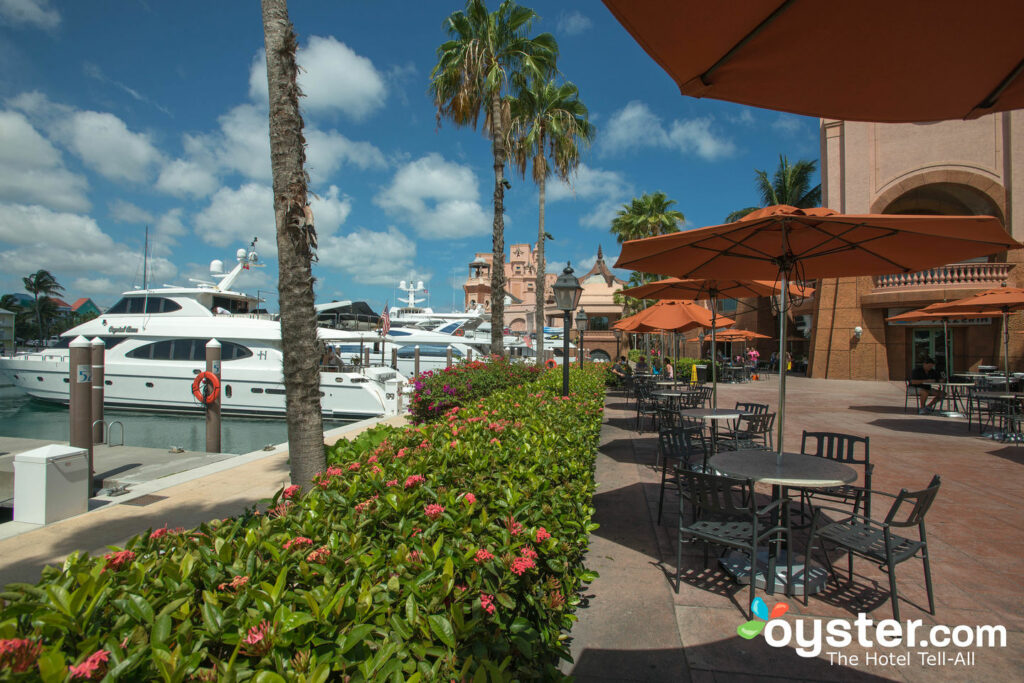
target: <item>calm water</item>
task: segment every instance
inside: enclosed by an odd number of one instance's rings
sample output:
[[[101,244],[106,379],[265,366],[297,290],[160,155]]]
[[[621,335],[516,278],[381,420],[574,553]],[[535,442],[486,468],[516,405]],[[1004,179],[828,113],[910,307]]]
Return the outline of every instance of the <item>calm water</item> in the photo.
[[[163,415],[107,410],[104,417],[108,423],[117,420],[123,422],[125,429],[125,444],[156,448],[180,447],[188,450],[205,451],[205,420],[204,416]],[[31,399],[25,394],[13,386],[0,386],[0,436],[66,441],[69,437],[68,408]],[[266,445],[287,442],[287,429],[284,419],[224,417],[222,421],[222,451],[228,453],[245,453],[260,449]],[[324,421],[325,430],[344,425],[344,421]],[[114,442],[119,441],[119,428],[115,426],[111,435]]]

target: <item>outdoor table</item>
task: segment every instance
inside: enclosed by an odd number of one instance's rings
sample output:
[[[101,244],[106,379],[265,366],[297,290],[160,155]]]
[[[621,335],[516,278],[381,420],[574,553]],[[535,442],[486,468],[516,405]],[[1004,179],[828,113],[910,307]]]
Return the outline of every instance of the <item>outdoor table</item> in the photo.
[[[694,408],[680,410],[679,415],[711,422],[722,420],[736,420],[742,415],[747,414],[735,409],[724,409],[722,408],[716,409]],[[711,436],[711,457],[717,453],[717,428],[713,423],[710,428]],[[705,460],[705,466],[708,462]]]
[[[961,400],[963,393],[966,389],[974,386],[974,382],[962,382],[949,381],[945,382],[928,382],[933,386],[943,387],[945,395],[942,402],[948,402],[948,406],[951,410],[939,411],[936,414],[946,417],[964,417]]]
[[[745,449],[717,454],[710,460],[710,466],[716,471],[731,477],[750,480],[772,485],[772,501],[779,500],[786,494],[789,487],[804,488],[833,487],[854,482],[858,479],[857,471],[848,465],[826,458],[789,452],[781,453],[755,449]],[[788,582],[785,557],[769,555],[777,552],[773,545],[772,550],[759,551],[759,572],[754,579],[758,586],[773,594],[777,581],[784,588]],[[810,577],[805,575],[804,564],[793,562],[793,596],[802,592],[817,593],[826,587],[828,575],[824,568],[817,568]],[[736,551],[719,561],[723,568],[742,584],[750,581],[751,562],[743,553]],[[767,568],[773,559],[776,569],[773,575],[768,576]]]
[[[985,391],[975,393],[976,398],[1010,403],[1024,399],[1024,392]],[[1020,438],[1020,434],[1016,432],[988,432],[985,436],[1003,441],[1007,440],[1008,436],[1012,440],[1016,441]]]

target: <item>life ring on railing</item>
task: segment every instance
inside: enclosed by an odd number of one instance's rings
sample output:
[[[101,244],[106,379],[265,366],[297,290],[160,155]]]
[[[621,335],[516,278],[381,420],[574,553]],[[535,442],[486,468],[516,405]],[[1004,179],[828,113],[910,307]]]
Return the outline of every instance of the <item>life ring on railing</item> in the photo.
[[[213,372],[205,371],[198,374],[195,378],[192,384],[192,392],[194,396],[200,403],[207,404],[211,404],[215,402],[219,394],[220,386],[220,380]]]
[[[553,369],[557,367],[557,362],[553,359],[548,359],[544,364],[546,368],[551,369]]]

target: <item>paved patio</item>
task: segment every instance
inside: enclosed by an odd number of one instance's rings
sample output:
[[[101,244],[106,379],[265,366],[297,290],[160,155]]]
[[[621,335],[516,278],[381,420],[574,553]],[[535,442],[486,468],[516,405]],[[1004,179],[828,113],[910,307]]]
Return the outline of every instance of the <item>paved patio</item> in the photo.
[[[927,519],[937,614],[928,614],[921,561],[912,559],[897,566],[902,621],[920,619],[924,625],[1004,625],[1007,631],[1006,648],[865,647],[823,648],[860,659],[831,663],[825,651],[816,658],[800,658],[792,648],[770,648],[762,636],[744,641],[735,631],[744,620],[748,587],[736,584],[711,561],[706,570],[699,544],[685,548],[683,581],[678,593],[674,593],[676,497],[669,494],[662,525],[656,524],[659,475],[655,468],[655,432],[633,432],[633,415],[622,396],[608,394],[597,473],[596,519],[602,526],[593,534],[588,564],[602,574],[588,589],[588,603],[572,633],[575,664],[564,667],[581,681],[886,680],[1024,680],[1024,592],[1012,568],[1024,541],[1024,447],[995,442],[967,432],[965,420],[903,413],[904,384],[788,378],[786,450],[799,450],[803,428],[870,436],[875,489],[891,492],[925,487],[934,472],[942,477],[942,489]],[[805,608],[801,598],[761,594],[770,606],[783,601],[790,606],[786,619],[854,619],[861,610],[877,621],[892,618],[885,573],[862,559],[855,564],[855,581],[847,583],[844,558],[838,565],[840,583],[813,597]],[[730,407],[738,400],[765,402],[777,410],[778,379],[719,387],[719,406]],[[919,652],[947,653],[946,664],[925,664]],[[974,665],[952,665],[957,652],[974,653]],[[884,515],[889,501],[880,497],[872,503],[875,516]],[[904,662],[864,661],[881,655],[906,656]]]

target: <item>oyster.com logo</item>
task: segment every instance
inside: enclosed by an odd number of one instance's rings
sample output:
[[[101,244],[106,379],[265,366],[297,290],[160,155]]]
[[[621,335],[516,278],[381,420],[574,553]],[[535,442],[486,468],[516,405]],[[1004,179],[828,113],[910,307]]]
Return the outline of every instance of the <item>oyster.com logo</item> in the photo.
[[[788,604],[784,603],[777,603],[770,611],[764,601],[761,597],[756,597],[751,604],[751,609],[753,614],[756,618],[746,622],[737,627],[737,634],[745,639],[752,639],[761,633],[767,624],[771,620],[779,618],[787,612],[789,608]]]

